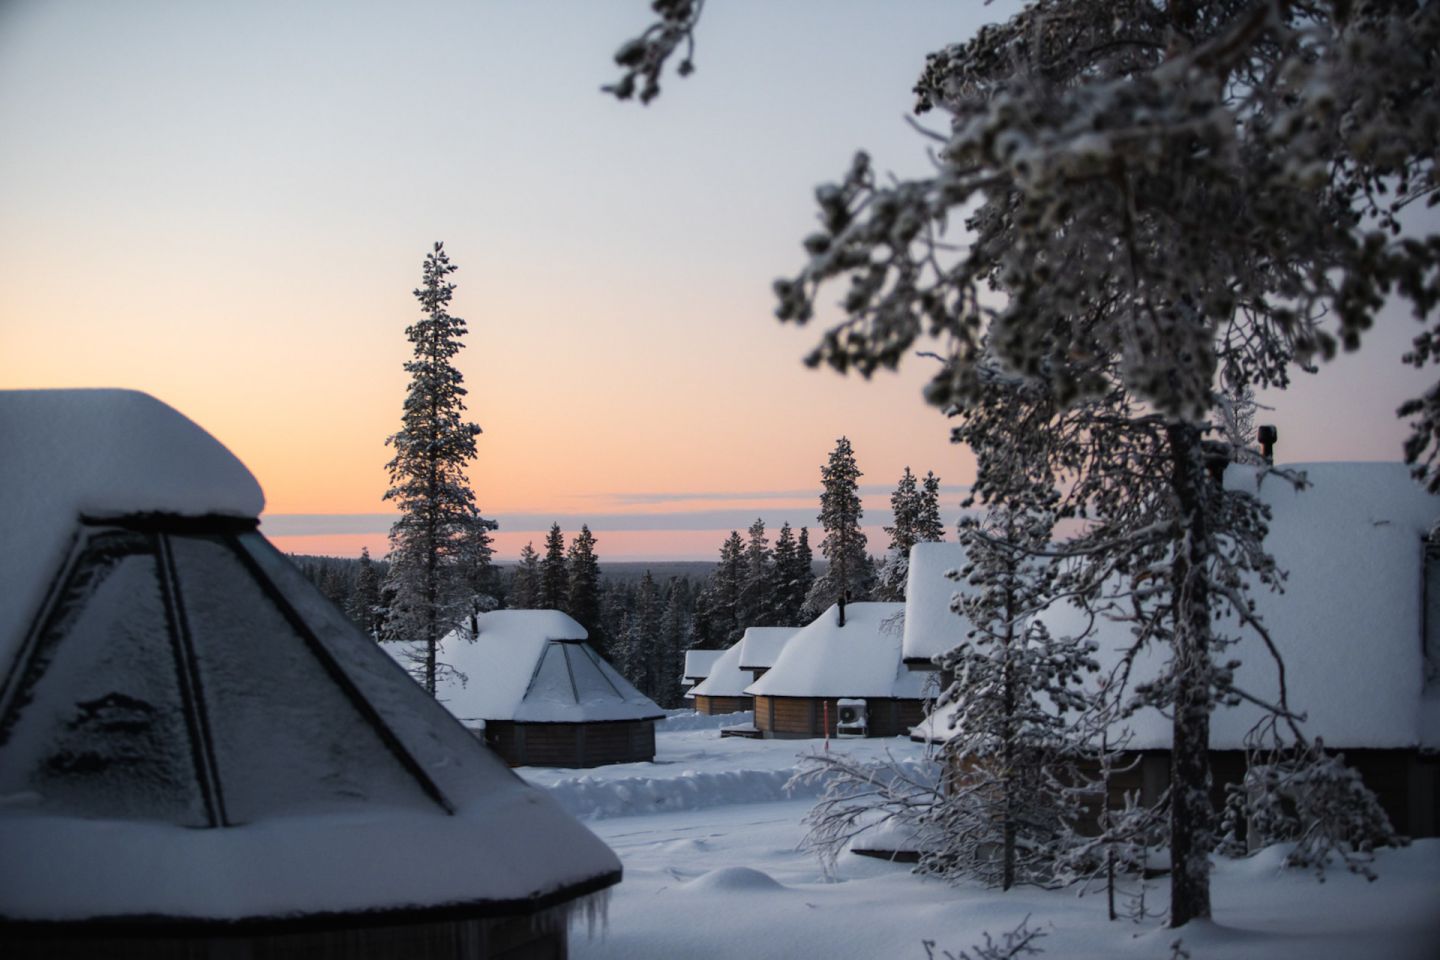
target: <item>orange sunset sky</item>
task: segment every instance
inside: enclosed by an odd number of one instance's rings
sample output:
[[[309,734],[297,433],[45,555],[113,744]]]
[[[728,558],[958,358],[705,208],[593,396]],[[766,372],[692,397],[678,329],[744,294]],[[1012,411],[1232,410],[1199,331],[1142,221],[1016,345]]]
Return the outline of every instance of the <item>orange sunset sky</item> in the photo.
[[[646,109],[600,95],[614,49],[648,20],[648,3],[352,3],[12,2],[0,8],[0,387],[126,386],[151,392],[205,426],[248,464],[268,495],[263,527],[286,550],[347,555],[384,552],[386,436],[397,428],[422,256],[439,239],[459,268],[453,311],[471,324],[462,357],[472,416],[484,429],[472,477],[482,509],[500,520],[499,556],[509,560],[555,518],[571,533],[584,520],[597,530],[601,559],[711,558],[726,531],[755,517],[813,525],[821,464],[841,433],[854,442],[875,524],[904,465],[942,475],[951,516],[973,471],[968,452],[948,445],[945,419],[918,399],[928,360],[870,383],[805,369],[799,362],[818,334],[774,322],[770,281],[799,267],[817,183],[838,176],[860,146],[901,177],[925,171],[924,142],[903,120],[924,53],[1007,14],[1011,3],[884,2],[731,0],[708,5],[694,75]],[[1361,351],[1267,402],[1281,431],[1280,459],[1398,459],[1404,429],[1392,410],[1431,379],[1397,362],[1415,324],[1396,310]]]

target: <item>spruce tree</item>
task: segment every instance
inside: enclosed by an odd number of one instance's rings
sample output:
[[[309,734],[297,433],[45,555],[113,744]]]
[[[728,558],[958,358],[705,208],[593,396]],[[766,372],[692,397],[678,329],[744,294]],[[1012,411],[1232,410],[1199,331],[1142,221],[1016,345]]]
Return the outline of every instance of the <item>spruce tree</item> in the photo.
[[[354,590],[351,595],[346,611],[351,620],[368,636],[378,639],[379,627],[377,621],[381,608],[380,577],[371,558],[367,547],[362,547],[362,553],[359,559]]]
[[[807,609],[806,605],[815,581],[813,552],[809,542],[808,527],[801,527],[796,546],[795,569],[796,573],[792,596],[792,626],[803,626],[807,620]]]
[[[661,706],[670,709],[683,706],[681,684],[688,627],[686,612],[686,597],[683,580],[671,577],[659,628],[659,642],[662,653],[657,659],[656,691],[654,697]]]
[[[738,532],[733,530],[721,546],[720,559],[711,578],[710,604],[709,613],[712,623],[712,637],[720,647],[727,647],[737,641],[743,635],[744,625],[741,621],[742,607],[742,595],[745,578],[745,544]]]
[[[1048,885],[1058,880],[1069,828],[1079,813],[1074,788],[1080,781],[1079,764],[1088,745],[1076,732],[1087,728],[1073,721],[1091,707],[1082,684],[1084,673],[1098,669],[1092,658],[1093,643],[1051,636],[1031,615],[1052,597],[1056,566],[1040,554],[1049,547],[1054,521],[1055,494],[1040,487],[1017,489],[982,521],[961,527],[968,563],[958,574],[968,585],[951,604],[973,627],[963,642],[940,659],[940,667],[955,677],[937,703],[941,709],[954,704],[951,733],[942,750],[944,767],[953,773],[942,798],[923,818],[939,841],[923,858],[922,869],[950,876],[967,875],[1008,890],[1017,883]]]
[[[468,604],[468,629],[472,637],[478,634],[478,614],[500,607],[503,592],[498,571],[492,562],[493,550],[491,533],[499,527],[496,521],[484,518],[477,513],[462,536],[457,553],[457,576],[463,593],[462,602]]]
[[[541,609],[566,610],[569,578],[566,566],[564,536],[557,521],[552,526],[545,539],[545,552],[540,564],[540,572],[537,601],[537,606]]]
[[[915,542],[939,542],[945,540],[945,528],[940,514],[939,497],[940,478],[928,470],[919,493],[919,509],[915,524]]]
[[[657,699],[666,659],[661,640],[661,620],[663,612],[660,591],[651,573],[647,569],[636,592],[632,622],[632,635],[636,650],[635,654],[637,673],[630,678],[642,692],[653,699]]]
[[[387,631],[392,638],[418,642],[424,650],[416,669],[427,691],[435,693],[437,669],[436,645],[467,611],[459,564],[463,552],[475,542],[476,528],[487,523],[480,517],[465,469],[475,455],[479,426],[462,418],[465,411],[463,379],[453,362],[466,332],[465,321],[448,313],[455,285],[446,278],[456,270],[439,242],[423,261],[422,286],[414,291],[422,310],[422,317],[405,332],[413,347],[413,358],[404,365],[412,379],[403,405],[402,428],[386,440],[395,452],[387,467],[391,484],[383,497],[396,503],[402,514],[390,530],[390,583],[395,587]]]
[[[586,524],[572,541],[566,559],[568,578],[564,607],[560,607],[589,632],[591,644],[603,655],[606,651],[606,638],[601,619],[600,577],[598,559],[595,553],[596,540]]]
[[[875,587],[876,600],[896,602],[904,600],[907,580],[910,549],[920,539],[918,533],[923,502],[916,478],[907,465],[890,499],[894,525],[883,528],[890,538],[889,546],[880,566]]]
[[[520,553],[519,561],[513,574],[507,604],[511,609],[534,609],[539,606],[540,572],[540,558],[531,541],[527,543]]]
[[[828,562],[827,571],[813,586],[807,603],[816,614],[837,603],[839,626],[845,626],[845,602],[866,599],[874,569],[866,552],[867,539],[860,526],[863,510],[858,493],[858,480],[863,474],[859,470],[848,438],[841,436],[821,472],[822,484],[819,519],[826,533],[820,547]]]
[[[775,600],[775,586],[776,566],[766,533],[763,518],[758,518],[748,529],[749,536],[744,555],[744,569],[738,619],[742,628],[772,625]]]
[[[799,592],[801,576],[799,567],[798,546],[793,529],[786,521],[777,535],[773,552],[774,584],[769,621],[772,625],[787,626],[798,626],[804,594]]]

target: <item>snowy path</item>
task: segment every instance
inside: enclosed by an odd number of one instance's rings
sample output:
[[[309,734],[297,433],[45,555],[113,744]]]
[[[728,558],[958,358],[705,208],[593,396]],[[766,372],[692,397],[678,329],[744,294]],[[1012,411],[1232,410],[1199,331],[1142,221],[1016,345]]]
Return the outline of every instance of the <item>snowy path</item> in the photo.
[[[720,739],[713,729],[661,734],[658,764],[633,764],[588,771],[519,771],[574,803],[587,797],[589,826],[622,857],[626,879],[612,892],[607,929],[588,938],[582,924],[571,935],[572,956],[580,958],[913,958],[925,960],[925,938],[954,953],[1015,926],[1026,916],[1049,935],[1037,944],[1048,957],[1169,959],[1175,935],[1155,921],[1140,925],[1106,922],[1102,897],[1028,890],[1002,894],[971,885],[956,887],[914,876],[906,866],[846,854],[829,882],[813,857],[796,850],[811,799],[775,799],[767,785],[793,767],[797,751],[814,748],[812,743]],[[1382,852],[1376,882],[1337,872],[1320,885],[1307,873],[1276,871],[1278,854],[1271,850],[1247,861],[1218,861],[1214,889],[1217,924],[1192,925],[1180,934],[1193,960],[1350,960],[1431,960],[1440,955],[1440,840],[1427,840],[1406,850]],[[896,741],[845,744],[859,754],[878,757],[887,749],[920,763],[921,751]],[[705,801],[704,786],[728,778],[733,786],[726,800]],[[1150,890],[1151,907],[1164,910],[1164,884],[1156,882]],[[696,806],[681,807],[693,788]]]

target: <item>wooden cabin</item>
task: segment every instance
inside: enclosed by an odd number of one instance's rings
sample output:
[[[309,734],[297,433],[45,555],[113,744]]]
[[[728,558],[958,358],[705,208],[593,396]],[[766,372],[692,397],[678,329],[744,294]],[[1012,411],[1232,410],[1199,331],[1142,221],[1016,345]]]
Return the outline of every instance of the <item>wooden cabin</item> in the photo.
[[[864,602],[845,605],[845,626],[840,626],[835,605],[788,640],[771,668],[746,689],[754,696],[755,725],[765,738],[806,738],[836,736],[841,722],[841,700],[864,700],[866,717],[864,735],[874,737],[905,735],[925,717],[923,706],[928,676],[905,669],[901,656],[901,637],[904,615],[904,604]]]
[[[566,955],[566,915],[580,899],[620,881],[617,856],[546,794],[514,776],[324,597],[256,530],[264,496],[249,470],[201,428],[153,398],[129,390],[0,392],[0,435],[24,455],[0,458],[0,494],[7,540],[0,554],[0,731],[0,849],[0,955],[7,958],[116,956],[179,957],[556,958]]]
[[[724,650],[711,650],[693,649],[685,652],[685,659],[682,678],[682,686],[687,691],[708,677],[713,665],[723,654]]]
[[[1440,499],[1427,494],[1399,463],[1323,463],[1294,465],[1312,484],[1300,492],[1274,476],[1263,479],[1258,493],[1272,513],[1266,546],[1287,576],[1282,594],[1254,585],[1251,596],[1285,664],[1288,698],[1292,709],[1306,716],[1302,731],[1340,753],[1373,790],[1399,833],[1414,837],[1440,835],[1440,552],[1430,532],[1440,517]],[[1114,735],[1129,734],[1128,748],[1140,762],[1113,791],[1138,790],[1143,802],[1155,801],[1169,785],[1171,723],[1154,709],[1143,709],[1127,719]],[[1215,710],[1210,720],[1211,766],[1217,802],[1226,784],[1240,782],[1246,768],[1246,736],[1261,714],[1249,703]],[[1259,698],[1274,699],[1279,692],[1276,668],[1262,641],[1247,630],[1223,655],[1240,661],[1235,683]],[[1093,632],[1104,676],[1130,644],[1129,625],[1100,618]],[[1091,620],[1074,607],[1062,603],[1039,614],[1053,636],[1082,635]],[[1165,652],[1149,650],[1136,659],[1132,684],[1158,674]],[[950,735],[949,709],[940,710],[915,733],[938,742]],[[1230,467],[1226,484],[1257,484],[1255,469]],[[1235,632],[1233,620],[1217,621],[1219,631]]]
[[[758,680],[773,666],[786,643],[799,631],[799,627],[750,627],[745,630],[741,640],[740,669],[751,673],[753,680]]]
[[[937,659],[963,641],[972,627],[963,616],[950,610],[952,598],[971,589],[963,580],[950,575],[964,568],[967,561],[965,548],[956,542],[925,542],[913,545],[909,557],[906,587],[906,613],[902,641],[902,657],[907,669],[935,675],[937,692],[948,687],[953,678],[948,671],[941,671]]]
[[[752,707],[752,698],[744,692],[754,676],[739,667],[742,643],[738,642],[725,651],[714,661],[706,678],[685,694],[685,698],[692,700],[698,713],[716,715],[749,712]]]
[[[478,630],[472,638],[469,625],[443,639],[436,656],[451,667],[437,683],[437,698],[512,766],[586,767],[653,760],[655,753],[655,723],[665,712],[633,686],[587,644],[587,630],[563,612],[551,610],[499,610],[479,615],[474,622]],[[412,652],[394,651],[402,659],[415,659]]]

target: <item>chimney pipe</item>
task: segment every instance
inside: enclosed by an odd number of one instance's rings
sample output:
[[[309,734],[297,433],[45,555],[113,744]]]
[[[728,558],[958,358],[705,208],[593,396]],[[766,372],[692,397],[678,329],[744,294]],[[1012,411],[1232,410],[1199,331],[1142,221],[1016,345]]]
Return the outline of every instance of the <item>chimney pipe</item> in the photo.
[[[1258,427],[1257,435],[1263,456],[1268,464],[1273,464],[1274,456],[1274,448],[1278,438],[1278,429],[1273,425],[1266,424]]]

